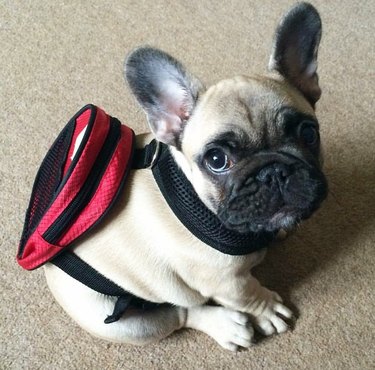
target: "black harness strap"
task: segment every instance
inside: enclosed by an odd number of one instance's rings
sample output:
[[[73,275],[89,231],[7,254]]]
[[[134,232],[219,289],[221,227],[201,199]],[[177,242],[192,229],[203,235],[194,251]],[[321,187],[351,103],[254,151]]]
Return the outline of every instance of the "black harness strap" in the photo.
[[[200,199],[192,185],[175,161],[167,145],[161,144],[161,148],[156,165],[151,167],[156,182],[164,198],[174,213],[184,226],[195,236],[209,246],[227,255],[246,255],[268,246],[275,236],[274,232],[263,232],[255,233],[250,231],[246,233],[240,233],[234,230],[228,229],[214,213],[210,211],[207,207]]]
[[[111,280],[105,277],[75,254],[71,251],[65,251],[58,255],[50,262],[78,281],[99,293],[110,296],[118,297],[117,301],[116,301],[113,313],[104,320],[104,323],[108,324],[119,320],[129,307],[140,309],[152,309],[161,306],[161,304],[147,301],[132,294],[126,291]]]
[[[113,282],[101,274],[96,270],[71,251],[64,251],[64,252],[56,256],[51,262],[75,279],[94,290],[103,294],[111,296],[120,296],[130,294]]]

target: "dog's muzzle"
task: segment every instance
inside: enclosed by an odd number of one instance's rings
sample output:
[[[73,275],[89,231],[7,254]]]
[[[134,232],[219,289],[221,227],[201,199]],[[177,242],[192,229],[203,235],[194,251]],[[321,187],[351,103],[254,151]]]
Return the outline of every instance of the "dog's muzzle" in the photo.
[[[281,228],[288,229],[292,228],[300,221],[309,217],[319,206],[326,196],[327,192],[327,182],[322,172],[317,168],[295,157],[282,155],[280,156],[272,155],[264,160],[261,166],[252,164],[246,169],[241,170],[242,174],[233,174],[227,199],[219,206],[218,216],[227,227],[242,233],[250,231],[256,232],[263,231],[276,231]]]

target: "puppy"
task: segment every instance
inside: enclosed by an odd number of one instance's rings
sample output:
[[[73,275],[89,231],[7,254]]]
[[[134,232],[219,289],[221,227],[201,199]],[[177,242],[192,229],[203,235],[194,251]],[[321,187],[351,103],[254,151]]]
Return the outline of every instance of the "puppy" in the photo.
[[[240,76],[222,81],[207,89],[176,60],[162,51],[146,47],[133,51],[125,62],[125,74],[130,88],[147,115],[152,134],[137,136],[137,147],[143,147],[155,136],[158,141],[167,145],[174,162],[192,187],[203,204],[224,229],[239,235],[253,235],[255,240],[263,235],[274,236],[282,230],[289,230],[316,210],[327,194],[326,180],[322,172],[318,122],[313,109],[321,94],[317,73],[317,55],[321,32],[321,22],[317,11],[306,2],[293,7],[282,19],[276,30],[268,75]],[[292,312],[284,306],[279,295],[262,286],[250,273],[251,268],[262,260],[266,249],[259,249],[252,253],[225,253],[212,247],[190,232],[175,214],[158,188],[150,169],[133,170],[123,195],[104,223],[73,248],[76,254],[119,286],[138,297],[155,303],[169,303],[150,310],[130,309],[118,321],[106,326],[102,319],[112,312],[115,298],[97,293],[69,276],[52,264],[46,264],[45,271],[48,285],[58,302],[77,323],[92,334],[110,341],[143,344],[162,339],[180,328],[193,328],[207,333],[226,349],[233,350],[252,345],[253,327],[266,335],[285,332],[288,326],[285,320],[292,318]],[[201,215],[195,214],[199,225]]]

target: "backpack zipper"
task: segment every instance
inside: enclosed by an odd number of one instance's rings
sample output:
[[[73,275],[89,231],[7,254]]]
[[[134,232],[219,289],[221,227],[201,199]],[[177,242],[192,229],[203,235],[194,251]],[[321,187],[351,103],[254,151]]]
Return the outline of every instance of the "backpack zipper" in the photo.
[[[95,193],[111,159],[117,145],[121,137],[121,124],[117,119],[111,118],[109,131],[102,148],[97,158],[94,163],[91,171],[84,184],[74,198],[66,208],[45,232],[42,237],[50,244],[56,244],[64,234],[67,229],[72,223],[91,199]]]

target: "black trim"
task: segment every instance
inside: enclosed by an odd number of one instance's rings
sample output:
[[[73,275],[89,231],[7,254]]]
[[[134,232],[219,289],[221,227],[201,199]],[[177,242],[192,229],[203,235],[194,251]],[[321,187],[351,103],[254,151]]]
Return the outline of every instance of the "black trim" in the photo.
[[[96,222],[92,224],[89,228],[71,243],[77,243],[75,242],[84,236],[102,221],[105,216],[110,212],[112,208],[116,203],[117,200],[121,194],[124,188],[129,173],[132,169],[132,168],[129,164],[125,170],[117,191],[107,208],[96,221]],[[134,156],[134,152],[135,152],[134,148],[135,144],[134,145],[135,136],[134,132],[132,132],[133,136],[132,140],[133,143],[130,156],[129,159],[129,163],[132,163]],[[117,120],[116,118],[113,119]],[[68,247],[70,246],[69,244]]]
[[[93,229],[97,226],[112,209],[123,190],[129,173],[133,169],[129,164],[125,170],[117,191],[107,208],[93,224],[86,230],[82,233],[69,244],[66,245],[60,252],[53,256],[52,260],[46,262],[53,262],[53,259],[65,253],[66,250],[79,242],[83,238]],[[134,144],[133,144],[132,149],[129,160],[129,163],[132,163],[134,155],[135,150],[134,149]],[[135,135],[133,131],[133,142],[134,143]],[[116,120],[116,118],[112,118]]]
[[[69,145],[67,145],[67,149],[63,156],[63,160],[59,165],[56,176],[52,176],[54,182],[51,199],[44,208],[43,205],[37,204],[38,200],[38,193],[40,193],[40,189],[44,184],[47,175],[45,169],[49,167],[49,163],[54,155],[54,151],[61,141],[71,141],[74,131],[74,124],[68,124],[59,135],[45,156],[34,181],[29,203],[25,216],[24,225],[18,250],[17,257],[21,258],[28,239],[35,231],[44,215],[53,202],[55,191],[60,183],[63,169],[63,165],[69,150]],[[36,210],[41,213],[39,216],[35,216]],[[51,178],[51,174],[49,172],[47,176]]]
[[[24,226],[18,250],[17,257],[21,259],[28,238],[34,233],[46,211],[48,210],[55,200],[74,168],[91,132],[93,124],[95,121],[97,109],[94,105],[88,104],[79,110],[69,121],[52,145],[44,158],[34,181],[33,187],[28,208],[26,212]],[[34,205],[35,197],[41,185],[41,178],[45,172],[45,168],[48,167],[48,163],[53,155],[55,148],[66,134],[68,136],[70,144],[66,146],[65,152],[60,161],[58,174],[55,179],[56,187],[48,204],[36,220],[31,220],[31,215],[32,211],[35,212]],[[76,125],[76,119],[84,113],[88,109],[92,110],[90,116],[85,134],[82,140],[82,144],[77,154],[76,158],[72,163],[64,179],[62,179],[63,167],[64,167],[69,150]]]
[[[55,197],[52,200],[51,205],[59,194],[65,185],[78,162],[90,136],[93,128],[94,123],[96,119],[97,109],[94,105],[88,104],[83,108],[70,120],[74,122],[74,128],[76,124],[76,121],[85,111],[90,109],[91,111],[86,130],[79,147],[65,175],[56,191]],[[65,157],[63,164],[65,165],[66,159]],[[67,156],[70,150],[66,154]]]
[[[59,216],[46,231],[43,235],[44,239],[51,244],[56,244],[74,220],[80,213],[82,209],[86,206],[95,193],[104,173],[121,137],[121,125],[119,121],[112,118],[110,123],[110,128],[102,148],[96,160],[90,173],[82,187],[74,198]]]

